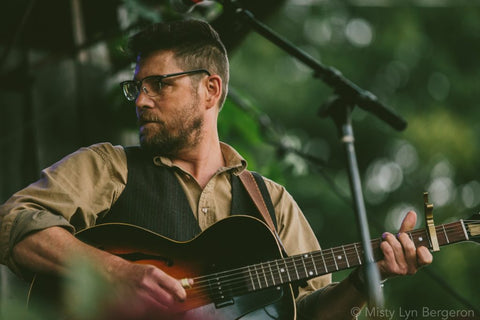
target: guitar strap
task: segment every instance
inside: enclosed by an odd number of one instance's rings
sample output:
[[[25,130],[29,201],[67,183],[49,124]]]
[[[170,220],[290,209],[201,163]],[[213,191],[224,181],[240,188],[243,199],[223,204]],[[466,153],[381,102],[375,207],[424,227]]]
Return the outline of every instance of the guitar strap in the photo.
[[[288,256],[288,255],[279,237],[272,219],[268,211],[267,206],[252,172],[245,170],[238,176],[258,210],[276,238],[278,244],[284,256]],[[302,280],[292,284],[292,288],[294,293],[294,297],[298,295],[298,287],[306,287],[307,285],[306,281]]]
[[[260,212],[264,220],[275,236],[280,247],[286,255],[286,251],[279,237],[277,232],[273,221],[269,213],[265,202],[261,192],[257,183],[252,173],[247,170],[243,170],[239,176],[240,180],[244,186],[259,212]]]

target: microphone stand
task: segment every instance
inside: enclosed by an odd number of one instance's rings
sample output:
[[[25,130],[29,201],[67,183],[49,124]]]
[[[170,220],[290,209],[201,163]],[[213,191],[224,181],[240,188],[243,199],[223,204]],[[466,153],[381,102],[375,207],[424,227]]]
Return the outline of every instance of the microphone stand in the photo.
[[[354,136],[351,121],[351,113],[354,107],[357,106],[371,113],[391,126],[395,129],[400,131],[405,129],[407,125],[406,121],[395,113],[382,105],[372,93],[362,89],[344,77],[339,71],[332,67],[325,67],[310,56],[279,36],[255,18],[251,12],[239,6],[236,0],[223,0],[224,8],[231,10],[251,26],[254,30],[285,51],[313,69],[315,77],[319,77],[334,90],[336,96],[319,111],[319,115],[323,117],[331,116],[337,127],[338,131],[345,148],[352,196],[362,244],[364,259],[364,270],[370,306],[383,307],[384,301],[379,272],[374,261],[372,249],[370,242],[370,236],[357,161],[354,146]]]

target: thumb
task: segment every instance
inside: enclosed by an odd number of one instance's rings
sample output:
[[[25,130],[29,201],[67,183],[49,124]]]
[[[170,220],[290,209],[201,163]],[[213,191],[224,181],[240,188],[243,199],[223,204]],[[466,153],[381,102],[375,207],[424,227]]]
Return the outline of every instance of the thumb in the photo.
[[[417,219],[417,214],[413,211],[409,211],[406,215],[402,222],[399,232],[406,232],[411,230],[415,227]]]

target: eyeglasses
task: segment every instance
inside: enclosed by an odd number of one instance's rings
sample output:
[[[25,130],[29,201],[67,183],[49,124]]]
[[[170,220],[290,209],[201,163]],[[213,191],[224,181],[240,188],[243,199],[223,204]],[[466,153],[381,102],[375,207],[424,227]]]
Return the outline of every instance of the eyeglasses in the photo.
[[[184,75],[191,75],[199,73],[205,73],[210,77],[210,73],[205,69],[198,69],[194,70],[169,74],[163,75],[154,75],[146,77],[141,80],[130,80],[121,82],[120,85],[125,96],[127,100],[132,101],[136,100],[141,91],[142,91],[149,96],[152,97],[159,95],[164,85],[163,80],[167,78],[179,76]]]

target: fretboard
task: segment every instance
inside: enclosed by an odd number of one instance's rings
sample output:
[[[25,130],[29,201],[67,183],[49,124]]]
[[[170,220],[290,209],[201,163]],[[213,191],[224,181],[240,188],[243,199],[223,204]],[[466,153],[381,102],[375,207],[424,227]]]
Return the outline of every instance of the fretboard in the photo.
[[[194,295],[201,297],[208,295],[214,300],[221,301],[230,297],[299,281],[307,280],[311,278],[361,265],[364,261],[362,245],[357,243],[336,247],[264,262],[204,276],[195,279],[195,283],[191,290]],[[479,220],[465,221],[461,220],[453,223],[436,226],[436,232],[439,245],[442,246],[475,238],[480,237],[480,229]],[[407,233],[417,247],[422,246],[432,248],[431,241],[425,229],[411,231]],[[375,262],[383,257],[380,249],[381,238],[370,240]]]
[[[332,248],[289,257],[272,261],[265,262],[245,267],[243,271],[248,278],[248,290],[253,291],[311,278],[361,265],[364,259],[363,255],[363,251],[361,243],[354,243]],[[468,235],[462,220],[452,223],[436,226],[436,230],[438,241],[440,246],[446,245],[462,241],[468,240]],[[416,246],[424,246],[431,249],[432,247],[431,242],[426,230],[415,230],[407,233]],[[380,248],[380,244],[382,240],[379,238],[371,241],[375,261],[381,260],[382,256]]]

